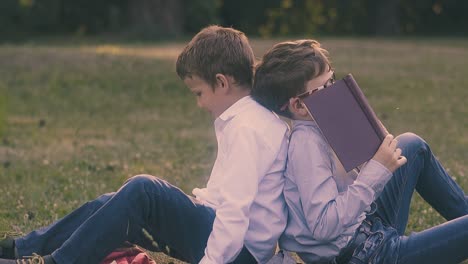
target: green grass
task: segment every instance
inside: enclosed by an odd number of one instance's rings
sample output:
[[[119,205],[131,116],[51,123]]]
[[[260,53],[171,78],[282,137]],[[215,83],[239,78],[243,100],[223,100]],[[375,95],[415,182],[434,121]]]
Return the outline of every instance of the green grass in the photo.
[[[180,187],[189,194],[194,187],[205,185],[216,155],[216,141],[209,115],[196,108],[195,100],[175,74],[174,60],[184,43],[166,43],[157,45],[109,45],[29,44],[18,46],[6,45],[0,46],[0,149],[0,230],[16,230],[28,232],[58,219],[83,203],[105,192],[115,191],[127,177],[142,173],[157,175]],[[397,134],[407,131],[415,132],[427,140],[440,160],[464,190],[468,190],[467,164],[468,156],[467,112],[466,103],[468,96],[468,40],[426,39],[401,40],[371,39],[344,39],[330,38],[322,40],[324,47],[330,50],[338,76],[351,72],[363,88],[372,105],[390,132]],[[413,200],[408,231],[419,231],[445,221],[416,195]],[[270,40],[253,40],[252,44],[258,57],[274,43]],[[156,254],[159,263],[168,263],[174,260]]]

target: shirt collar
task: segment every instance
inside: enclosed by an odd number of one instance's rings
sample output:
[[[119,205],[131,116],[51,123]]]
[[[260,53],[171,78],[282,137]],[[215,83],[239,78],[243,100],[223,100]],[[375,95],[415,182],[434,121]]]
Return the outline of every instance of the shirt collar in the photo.
[[[237,115],[244,107],[246,105],[250,103],[252,99],[250,95],[243,97],[236,102],[223,112],[217,119],[221,120],[225,122],[231,119]]]
[[[317,126],[316,121],[312,120],[292,120],[292,127],[301,126],[312,126],[316,127]]]

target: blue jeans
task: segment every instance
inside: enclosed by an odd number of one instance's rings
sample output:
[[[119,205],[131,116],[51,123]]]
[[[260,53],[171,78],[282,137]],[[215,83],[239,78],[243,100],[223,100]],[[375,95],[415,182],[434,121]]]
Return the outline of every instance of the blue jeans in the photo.
[[[377,208],[375,212],[367,216],[366,221],[370,224],[370,228],[363,228],[357,231],[366,233],[368,237],[355,251],[349,263],[357,264],[370,263],[408,264],[427,263],[458,263],[468,258],[468,200],[463,191],[453,180],[434,156],[426,142],[415,134],[406,133],[397,137],[398,141],[398,147],[402,149],[402,153],[409,162],[396,170],[376,202]],[[408,218],[411,198],[415,189],[433,208],[449,221],[424,231],[404,236]]]
[[[68,215],[47,227],[34,231],[24,237],[15,240],[19,256],[26,256],[36,253],[42,255],[50,254],[58,264],[87,263],[98,263],[116,248],[124,246],[126,242],[138,245],[149,250],[165,252],[169,255],[188,262],[197,263],[202,258],[215,216],[215,211],[182,192],[181,190],[158,178],[146,175],[139,175],[130,179],[116,192],[103,195],[92,201],[85,204]],[[234,263],[255,263],[255,259],[244,247]]]

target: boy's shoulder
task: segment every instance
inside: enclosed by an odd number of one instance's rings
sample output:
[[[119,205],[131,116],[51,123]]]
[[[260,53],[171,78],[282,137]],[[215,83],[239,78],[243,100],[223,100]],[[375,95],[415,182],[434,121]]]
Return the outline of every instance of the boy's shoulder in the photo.
[[[249,96],[245,98],[245,103],[238,113],[234,121],[238,125],[250,127],[255,130],[266,130],[270,129],[287,130],[287,124],[271,111],[267,109],[261,105]]]
[[[290,149],[297,145],[302,147],[301,148],[314,146],[319,148],[323,151],[328,151],[329,146],[326,140],[317,125],[314,121],[306,121],[294,120],[292,124],[292,128],[290,138]]]
[[[285,126],[285,123],[280,119],[272,112],[267,109],[258,103],[250,96],[246,96],[240,99],[219,116],[219,119],[224,122],[233,123],[238,125],[242,125],[242,124],[247,126],[258,127],[259,124],[275,126]]]
[[[249,96],[247,96],[240,100],[224,113],[220,117],[225,123],[227,131],[228,134],[234,131],[242,133],[252,133],[257,138],[264,139],[265,143],[276,145],[271,147],[277,147],[275,142],[280,142],[286,138],[288,129],[287,124],[272,112],[262,106]]]

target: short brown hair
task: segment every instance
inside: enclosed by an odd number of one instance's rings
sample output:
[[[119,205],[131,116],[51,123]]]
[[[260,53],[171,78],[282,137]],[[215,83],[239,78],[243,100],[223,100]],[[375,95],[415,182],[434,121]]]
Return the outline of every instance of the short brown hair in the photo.
[[[216,81],[216,74],[220,73],[226,75],[232,76],[238,85],[247,87],[251,89],[253,78],[254,56],[252,49],[244,33],[235,29],[216,26],[208,26],[200,31],[188,44],[180,54],[177,59],[176,68],[177,73],[181,79],[195,75],[203,79],[213,86]]]
[[[282,106],[286,104],[290,98],[305,92],[306,83],[316,77],[331,69],[328,53],[325,49],[321,48],[320,43],[314,40],[298,40],[279,43],[275,45],[263,56],[262,60],[256,67],[254,82],[252,91],[252,95],[254,99],[267,108],[279,114],[287,117],[291,117],[289,110],[281,110]]]

